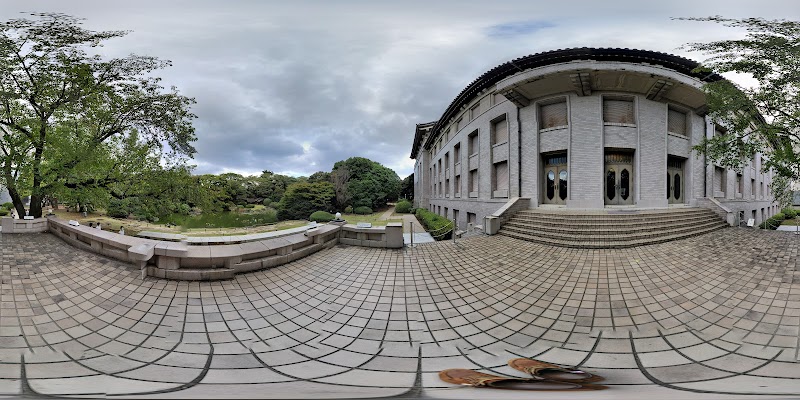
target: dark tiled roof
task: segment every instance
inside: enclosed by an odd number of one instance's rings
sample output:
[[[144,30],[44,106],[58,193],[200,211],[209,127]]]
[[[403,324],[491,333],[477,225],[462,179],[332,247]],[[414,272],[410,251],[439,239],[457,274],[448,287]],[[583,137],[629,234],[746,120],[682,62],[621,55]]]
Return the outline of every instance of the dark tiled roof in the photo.
[[[416,124],[415,135],[413,144],[412,149],[411,158],[416,160],[417,153],[421,145],[422,137],[426,128],[429,128],[434,125],[437,121],[431,121],[431,122]]]
[[[469,101],[481,91],[494,85],[501,80],[524,70],[560,63],[581,60],[612,61],[635,63],[647,63],[662,66],[707,82],[712,82],[724,79],[719,75],[714,73],[694,71],[700,65],[695,61],[682,57],[660,52],[623,48],[583,48],[562,49],[539,53],[518,58],[499,65],[483,74],[459,93],[433,127],[432,133],[424,145],[427,146],[441,128],[459,111],[461,106]],[[412,152],[412,158],[416,151],[418,143],[416,136]]]

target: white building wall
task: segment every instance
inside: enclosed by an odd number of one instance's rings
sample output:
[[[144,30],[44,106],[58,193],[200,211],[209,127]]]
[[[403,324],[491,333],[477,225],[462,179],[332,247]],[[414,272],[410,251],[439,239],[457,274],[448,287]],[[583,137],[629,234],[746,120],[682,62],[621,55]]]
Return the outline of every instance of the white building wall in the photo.
[[[775,209],[771,196],[760,196],[760,183],[770,184],[770,175],[760,173],[760,154],[754,159],[753,168],[743,171],[744,189],[741,197],[736,197],[736,173],[729,171],[724,172],[725,190],[719,192],[719,182],[714,180],[714,165],[706,166],[704,157],[697,154],[692,148],[714,132],[713,125],[707,118],[687,110],[687,136],[667,133],[668,102],[648,100],[644,94],[596,91],[586,97],[573,93],[551,94],[545,97],[532,99],[529,105],[518,109],[512,102],[504,100],[491,104],[484,100],[493,96],[482,93],[483,108],[479,115],[470,116],[468,106],[454,119],[461,118],[465,121],[456,132],[452,126],[449,140],[433,155],[428,148],[419,150],[421,176],[417,187],[423,194],[420,205],[438,212],[448,210],[446,217],[453,218],[453,210],[459,210],[459,227],[466,227],[467,213],[476,213],[478,223],[501,207],[509,198],[493,197],[492,186],[493,163],[500,159],[509,160],[509,197],[530,197],[531,208],[542,204],[542,154],[560,151],[568,152],[569,190],[566,208],[604,208],[604,157],[606,149],[634,149],[634,206],[644,208],[667,207],[666,184],[667,156],[672,155],[685,159],[683,192],[687,205],[696,206],[702,197],[715,197],[729,208],[744,211],[749,215],[756,209],[757,221],[761,222],[761,207],[769,217]],[[603,121],[603,95],[633,97],[635,102],[636,126],[605,125]],[[539,103],[555,97],[567,97],[568,127],[540,132],[538,118]],[[478,198],[469,198],[470,153],[468,136],[477,130],[479,135],[478,169],[479,173]],[[431,184],[426,181],[431,167],[436,169],[446,153],[450,153],[450,166],[443,165],[442,183],[447,182],[445,171],[449,169],[450,191],[430,192]],[[491,121],[504,113],[508,122],[509,140],[505,145],[493,146],[491,142]],[[461,198],[455,197],[455,175],[461,172]],[[454,147],[457,142],[461,145],[461,160],[454,159]],[[752,194],[750,178],[756,177],[756,192]],[[671,104],[676,108],[687,109],[680,104]]]

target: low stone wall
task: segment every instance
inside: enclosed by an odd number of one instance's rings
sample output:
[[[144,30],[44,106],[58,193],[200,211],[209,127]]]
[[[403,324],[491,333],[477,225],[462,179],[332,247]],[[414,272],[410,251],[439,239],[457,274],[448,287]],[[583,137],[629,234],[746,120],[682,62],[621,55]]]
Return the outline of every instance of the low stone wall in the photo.
[[[531,208],[530,207],[530,198],[520,197],[515,197],[511,199],[493,214],[489,216],[485,217],[485,225],[486,229],[485,233],[492,235],[496,234],[502,225],[510,219],[515,214],[519,211]]]
[[[2,228],[2,233],[10,234],[21,233],[40,233],[48,231],[48,223],[46,218],[37,218],[29,220],[21,219],[15,219],[9,216],[0,218],[0,225]]]
[[[51,216],[49,222],[50,232],[77,247],[139,266],[144,276],[181,280],[216,280],[233,278],[236,274],[274,267],[296,260],[339,243],[368,247],[403,248],[402,223],[391,223],[385,227],[369,228],[358,228],[353,225],[321,225],[304,231],[266,239],[235,244],[213,245],[190,245],[185,242],[172,242],[127,236],[82,226],[74,226],[65,221]]]
[[[697,198],[697,206],[703,208],[709,209],[716,213],[720,218],[731,226],[736,226],[736,216],[732,210],[722,205],[719,201],[714,198],[708,197],[702,198]]]
[[[390,248],[402,248],[404,244],[403,241],[402,223],[390,223],[383,227],[360,228],[354,225],[343,225],[339,233],[339,243],[365,247]]]

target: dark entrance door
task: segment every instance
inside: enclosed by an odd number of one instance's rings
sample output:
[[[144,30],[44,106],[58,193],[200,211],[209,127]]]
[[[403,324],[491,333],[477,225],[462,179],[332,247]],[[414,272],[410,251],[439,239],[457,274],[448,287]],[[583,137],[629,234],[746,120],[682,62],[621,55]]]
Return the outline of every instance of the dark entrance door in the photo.
[[[633,204],[633,152],[617,152],[607,151],[605,155],[604,194],[605,205],[629,205]]]

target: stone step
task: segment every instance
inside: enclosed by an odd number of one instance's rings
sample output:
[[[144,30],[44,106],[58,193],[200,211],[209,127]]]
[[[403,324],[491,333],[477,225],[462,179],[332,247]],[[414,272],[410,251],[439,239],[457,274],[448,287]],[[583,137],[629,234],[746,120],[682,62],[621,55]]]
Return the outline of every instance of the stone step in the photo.
[[[728,225],[710,210],[698,208],[677,208],[658,210],[622,210],[586,211],[534,209],[520,211],[510,218],[502,227],[499,233],[508,236],[531,241],[575,248],[605,248],[628,247],[679,239],[713,231]]]
[[[591,240],[589,241],[599,240],[611,243],[621,241],[637,240],[649,238],[655,238],[673,235],[688,234],[696,230],[702,230],[708,228],[722,228],[728,225],[720,221],[708,221],[702,224],[695,224],[679,227],[673,227],[662,229],[653,229],[630,231],[616,230],[618,231],[600,231],[592,230],[566,231],[554,229],[550,230],[534,230],[515,227],[509,227],[503,226],[499,233],[505,232],[503,231],[554,239],[574,241]]]
[[[159,278],[178,280],[199,281],[207,281],[233,279],[236,273],[235,269],[227,268],[190,268],[168,269],[164,269],[153,266],[148,266],[149,271],[147,275]]]
[[[691,213],[685,212],[670,214],[665,213],[641,215],[614,215],[602,214],[598,215],[592,214],[585,215],[577,214],[558,214],[554,213],[548,214],[538,214],[522,212],[515,214],[513,218],[531,220],[529,219],[560,221],[590,221],[601,222],[606,221],[610,222],[625,221],[647,221],[668,220],[707,217],[718,217],[715,213],[709,211],[707,212],[695,212]]]
[[[521,219],[513,218],[504,225],[514,227],[523,228],[527,228],[535,230],[541,229],[545,230],[550,229],[554,229],[571,231],[578,230],[618,231],[623,230],[625,231],[647,229],[665,229],[671,227],[676,227],[704,223],[710,220],[717,220],[722,221],[717,218],[701,217],[695,217],[693,218],[687,218],[652,221],[626,221],[604,222],[572,221],[561,221],[557,223],[533,219]]]
[[[646,239],[629,240],[625,241],[609,242],[598,240],[573,241],[549,238],[509,232],[505,232],[501,229],[500,234],[518,239],[539,243],[571,248],[590,249],[623,248],[635,247],[645,245],[662,243],[687,238],[712,232],[717,230],[726,228],[728,226],[723,224],[720,226],[694,230],[690,233],[686,234],[676,234]]]

